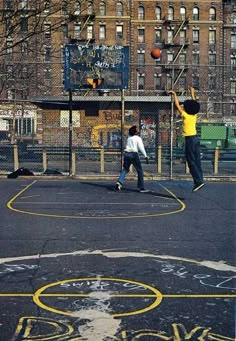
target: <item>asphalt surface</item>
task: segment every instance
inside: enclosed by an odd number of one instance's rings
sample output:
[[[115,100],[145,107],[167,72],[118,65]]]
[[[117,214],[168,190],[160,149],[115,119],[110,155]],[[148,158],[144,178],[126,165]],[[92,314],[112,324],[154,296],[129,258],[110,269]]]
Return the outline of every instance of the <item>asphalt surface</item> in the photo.
[[[191,193],[192,183],[184,181],[151,181],[145,183],[151,193],[139,193],[136,189],[136,182],[127,181],[122,192],[114,192],[114,183],[102,181],[36,179],[32,178],[0,179],[1,202],[0,200],[0,341],[43,340],[134,341],[181,340],[235,340],[235,309],[236,287],[235,246],[235,183],[209,183],[197,193]]]

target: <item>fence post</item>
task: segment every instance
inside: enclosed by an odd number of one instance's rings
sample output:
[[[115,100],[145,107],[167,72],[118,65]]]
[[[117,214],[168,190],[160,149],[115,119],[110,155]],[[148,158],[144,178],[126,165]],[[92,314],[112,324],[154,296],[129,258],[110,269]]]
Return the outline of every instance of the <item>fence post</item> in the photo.
[[[43,147],[42,153],[43,163],[43,171],[45,172],[47,168],[47,154],[46,147]]]
[[[72,161],[71,170],[71,174],[73,177],[76,173],[76,154],[75,150],[72,150]]]
[[[185,163],[185,172],[186,174],[190,174],[190,173],[187,161]]]
[[[105,172],[104,161],[104,148],[105,147],[101,146],[100,153],[100,173],[104,174],[103,173]]]
[[[160,176],[162,172],[162,146],[160,145],[158,145],[157,154],[157,172]]]
[[[15,143],[13,147],[14,163],[14,171],[15,171],[19,168],[19,164],[18,149],[18,145],[16,144]]]
[[[218,167],[219,161],[218,163],[219,159],[219,147],[217,147],[215,148],[214,159],[214,174],[218,174]]]

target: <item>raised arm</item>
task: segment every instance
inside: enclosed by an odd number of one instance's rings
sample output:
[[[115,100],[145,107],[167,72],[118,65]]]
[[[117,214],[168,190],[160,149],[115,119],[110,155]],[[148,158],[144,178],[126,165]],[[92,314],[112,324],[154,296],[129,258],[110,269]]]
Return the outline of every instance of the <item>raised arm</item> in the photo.
[[[182,114],[183,110],[182,106],[180,104],[177,96],[175,91],[171,90],[169,91],[168,92],[168,93],[173,95],[174,97],[174,102],[176,107],[180,114]]]
[[[190,87],[190,91],[191,97],[193,100],[196,100],[195,91],[196,90],[192,87]]]

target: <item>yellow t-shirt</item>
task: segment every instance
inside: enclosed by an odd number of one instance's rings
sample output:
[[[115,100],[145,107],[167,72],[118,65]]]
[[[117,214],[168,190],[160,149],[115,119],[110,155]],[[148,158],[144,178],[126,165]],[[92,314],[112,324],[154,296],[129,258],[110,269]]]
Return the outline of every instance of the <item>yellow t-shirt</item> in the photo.
[[[193,136],[197,134],[196,126],[197,120],[197,114],[193,115],[187,114],[184,110],[179,114],[181,114],[183,121],[183,133],[182,131],[183,136]]]

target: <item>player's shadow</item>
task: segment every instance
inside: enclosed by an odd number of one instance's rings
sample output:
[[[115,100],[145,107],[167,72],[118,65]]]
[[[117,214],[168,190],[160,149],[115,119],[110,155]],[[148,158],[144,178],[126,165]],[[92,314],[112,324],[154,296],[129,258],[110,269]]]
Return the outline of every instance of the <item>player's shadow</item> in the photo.
[[[123,187],[121,191],[116,191],[114,185],[110,185],[101,183],[94,183],[86,182],[82,182],[82,184],[99,188],[103,188],[111,192],[115,192],[119,194],[132,193],[138,193],[141,195],[149,195],[156,196],[164,198],[173,199],[175,198],[173,195],[165,194],[158,192],[150,190],[149,192],[145,193],[140,193],[138,189],[135,189]],[[184,198],[181,198],[176,196],[177,199],[182,200],[184,200]]]

